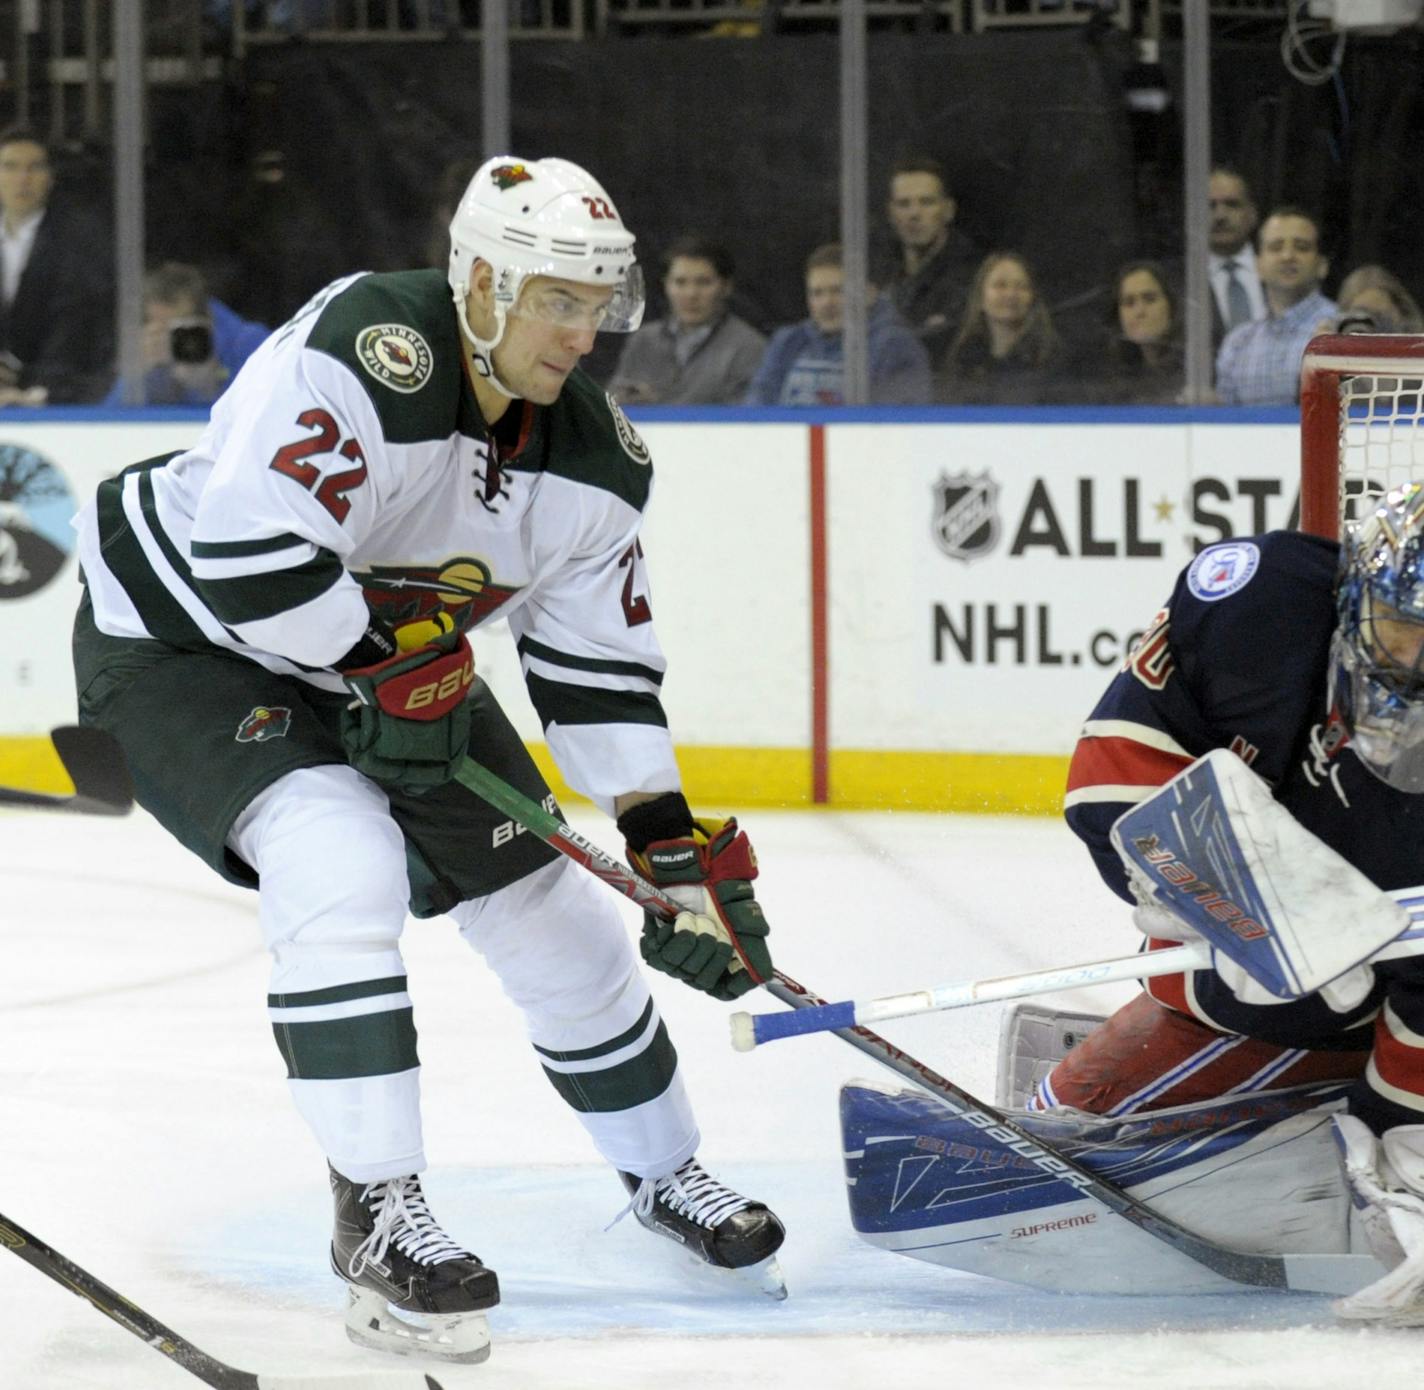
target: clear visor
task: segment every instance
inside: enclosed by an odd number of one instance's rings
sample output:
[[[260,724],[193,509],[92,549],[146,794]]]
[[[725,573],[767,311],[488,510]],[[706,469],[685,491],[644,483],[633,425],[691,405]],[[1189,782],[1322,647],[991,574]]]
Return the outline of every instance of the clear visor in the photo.
[[[1333,641],[1330,683],[1330,706],[1341,714],[1350,733],[1350,745],[1362,763],[1386,784],[1408,793],[1424,793],[1424,674],[1419,670],[1420,653],[1424,648],[1424,626],[1390,611],[1388,619],[1381,609],[1372,621],[1363,618],[1359,635],[1353,640],[1338,631]],[[1405,656],[1412,650],[1414,665],[1405,666],[1394,654]],[[1379,648],[1387,640],[1382,660]]]
[[[608,287],[541,275],[532,276],[524,281],[507,313],[511,316],[542,322],[566,330],[623,333],[632,332],[641,324],[645,305],[644,283],[641,268],[633,264],[616,285]]]

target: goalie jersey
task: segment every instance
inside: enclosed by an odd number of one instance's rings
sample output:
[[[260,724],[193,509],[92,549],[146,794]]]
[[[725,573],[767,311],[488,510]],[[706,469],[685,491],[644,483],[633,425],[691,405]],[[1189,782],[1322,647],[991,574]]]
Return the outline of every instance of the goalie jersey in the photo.
[[[624,791],[676,789],[680,784],[659,695],[665,664],[653,628],[638,532],[653,480],[649,453],[616,404],[576,369],[552,406],[515,401],[493,430],[486,427],[470,384],[456,316],[444,274],[432,270],[349,276],[325,288],[253,355],[216,405],[199,442],[187,452],[137,464],[105,484],[77,521],[80,560],[100,630],[114,636],[156,639],[181,649],[223,648],[329,691],[345,689],[331,665],[357,645],[373,613],[393,628],[444,609],[465,630],[507,618],[552,753],[571,785],[608,807]]]
[[[1122,864],[1109,841],[1109,829],[1119,816],[1212,748],[1230,748],[1268,782],[1276,798],[1303,825],[1383,889],[1407,888],[1424,881],[1424,798],[1389,787],[1362,764],[1329,716],[1327,691],[1339,547],[1331,541],[1295,532],[1276,532],[1208,547],[1180,575],[1167,605],[1158,612],[1085,723],[1071,763],[1065,809],[1069,826],[1085,841],[1105,881],[1120,897],[1132,902]],[[1377,968],[1389,984],[1366,1083],[1374,1094],[1365,1104],[1378,1124],[1424,1122],[1424,960],[1401,960]],[[1173,1008],[1199,1014],[1179,975],[1146,981],[1149,994]],[[1252,1031],[1246,1022],[1203,1016],[1203,1022]]]

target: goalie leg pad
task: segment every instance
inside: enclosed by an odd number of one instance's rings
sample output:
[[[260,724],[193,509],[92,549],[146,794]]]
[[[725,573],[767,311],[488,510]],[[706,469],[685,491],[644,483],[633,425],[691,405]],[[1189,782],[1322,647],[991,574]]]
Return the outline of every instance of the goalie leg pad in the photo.
[[[1063,1106],[1095,1114],[1120,1115],[1194,1104],[1230,1094],[1281,1089],[1318,1081],[1353,1080],[1362,1073],[1369,1056],[1367,1035],[1361,1051],[1317,1051],[1287,1047],[1213,1030],[1193,1018],[1163,1007],[1144,993],[1120,1009],[1064,1056],[1041,1084],[1032,1108]]]

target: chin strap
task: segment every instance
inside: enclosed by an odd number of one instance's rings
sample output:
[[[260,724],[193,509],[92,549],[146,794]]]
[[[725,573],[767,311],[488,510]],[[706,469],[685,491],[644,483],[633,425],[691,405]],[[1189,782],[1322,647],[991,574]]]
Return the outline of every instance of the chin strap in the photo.
[[[494,310],[498,331],[493,339],[484,339],[478,336],[468,323],[464,305],[458,293],[452,291],[461,335],[471,348],[475,372],[502,394],[511,399],[518,399],[518,394],[503,383],[495,372],[493,361],[493,353],[504,334],[507,323],[506,312],[497,305]]]

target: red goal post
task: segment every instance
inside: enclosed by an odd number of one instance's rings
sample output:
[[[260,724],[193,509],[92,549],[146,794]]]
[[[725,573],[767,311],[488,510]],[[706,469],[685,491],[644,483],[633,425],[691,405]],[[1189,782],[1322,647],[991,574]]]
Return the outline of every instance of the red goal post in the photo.
[[[1301,470],[1300,529],[1338,540],[1344,523],[1356,520],[1368,510],[1370,500],[1405,482],[1424,479],[1424,335],[1319,335],[1308,344],[1301,370]]]

